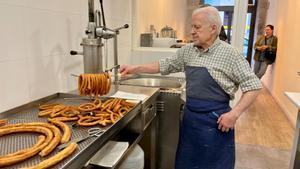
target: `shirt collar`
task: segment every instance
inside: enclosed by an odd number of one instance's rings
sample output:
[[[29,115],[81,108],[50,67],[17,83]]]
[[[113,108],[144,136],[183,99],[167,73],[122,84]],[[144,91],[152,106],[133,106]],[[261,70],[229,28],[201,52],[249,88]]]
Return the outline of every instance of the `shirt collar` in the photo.
[[[208,48],[206,49],[205,50],[199,47],[194,45],[194,49],[195,48],[199,51],[205,53],[209,53],[213,51],[213,50],[217,48],[217,46],[221,43],[221,39],[220,41],[219,37],[217,37],[213,44]]]

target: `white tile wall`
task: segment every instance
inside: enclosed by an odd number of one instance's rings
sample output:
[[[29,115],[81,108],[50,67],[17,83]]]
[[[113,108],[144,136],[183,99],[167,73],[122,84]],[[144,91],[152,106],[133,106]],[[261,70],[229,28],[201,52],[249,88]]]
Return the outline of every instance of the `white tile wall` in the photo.
[[[8,4],[18,6],[25,6],[23,5],[27,3],[25,1],[27,0],[1,0],[0,3],[1,4]]]
[[[87,23],[87,0],[0,0],[0,75],[1,79],[0,84],[0,112],[4,111],[42,97],[58,92],[64,92],[76,89],[77,85],[77,79],[71,76],[70,73],[79,74],[83,71],[82,56],[69,56],[70,49],[77,50],[83,50],[80,45],[81,39],[84,35],[84,31]],[[104,6],[107,23],[107,26],[114,28],[128,23],[132,28],[131,21],[131,12],[132,0],[104,0]],[[126,30],[122,30],[119,39],[119,45],[120,63],[130,63],[131,47],[131,29]],[[112,51],[110,48],[110,62],[112,62]],[[99,1],[94,2],[98,5]]]
[[[109,22],[110,21],[118,21],[122,23],[122,22],[127,21],[127,23],[131,22],[131,11],[130,13],[132,6],[132,0],[112,0],[106,1],[104,0],[103,3],[104,7],[105,15]],[[124,26],[124,23],[123,24]]]
[[[12,61],[0,62],[0,75],[1,79],[0,86],[1,91],[0,92],[0,110],[5,110],[22,104],[29,101],[29,86],[28,79],[29,75],[28,66],[28,60],[24,59],[22,60]]]
[[[24,8],[18,6],[6,5],[7,4],[1,5],[0,3],[0,47],[1,51],[0,58],[0,62],[10,61],[22,59],[26,58],[26,48],[24,44],[25,44],[24,20]]]

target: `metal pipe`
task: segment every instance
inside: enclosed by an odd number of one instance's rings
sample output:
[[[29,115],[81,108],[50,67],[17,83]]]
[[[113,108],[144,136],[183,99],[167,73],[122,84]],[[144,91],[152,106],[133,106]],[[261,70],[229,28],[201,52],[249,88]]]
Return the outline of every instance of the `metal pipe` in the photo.
[[[89,22],[94,22],[94,0],[88,0],[88,12]]]
[[[103,5],[103,0],[99,0],[102,14],[103,27],[106,28],[106,24],[105,19]]]
[[[99,27],[97,28],[96,29],[96,36],[97,36],[104,39],[108,39],[113,38],[116,34],[117,33],[113,30],[103,27]]]
[[[113,37],[114,41],[114,64],[115,66],[118,65],[118,50],[117,45],[118,47],[117,43],[118,43],[117,39],[117,35],[116,35]],[[118,71],[119,71],[117,67],[114,69],[114,79],[115,77],[114,83],[117,84],[119,83]]]
[[[100,10],[96,10],[95,13],[95,17],[96,15],[95,20],[96,21],[94,21],[96,25],[96,27],[100,27],[101,25],[101,14]]]

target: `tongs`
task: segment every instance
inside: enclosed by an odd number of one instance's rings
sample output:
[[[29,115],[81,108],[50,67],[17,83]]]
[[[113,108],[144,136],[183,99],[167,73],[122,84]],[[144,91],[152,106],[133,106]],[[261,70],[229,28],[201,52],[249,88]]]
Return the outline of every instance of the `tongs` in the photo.
[[[73,142],[78,143],[82,142],[89,138],[94,137],[98,137],[102,135],[106,130],[102,129],[98,127],[93,127],[95,128],[90,128],[88,131],[88,136],[83,136],[75,139],[63,144],[59,145],[58,148],[59,150],[63,149]]]

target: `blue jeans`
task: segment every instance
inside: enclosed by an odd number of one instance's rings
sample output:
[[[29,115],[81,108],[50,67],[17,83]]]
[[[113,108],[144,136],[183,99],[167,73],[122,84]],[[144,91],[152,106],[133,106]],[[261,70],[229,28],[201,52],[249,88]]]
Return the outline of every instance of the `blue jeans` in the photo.
[[[264,61],[260,62],[262,61],[255,61],[254,66],[254,72],[256,76],[260,79],[262,78],[262,77],[265,73],[267,69],[268,66]]]

